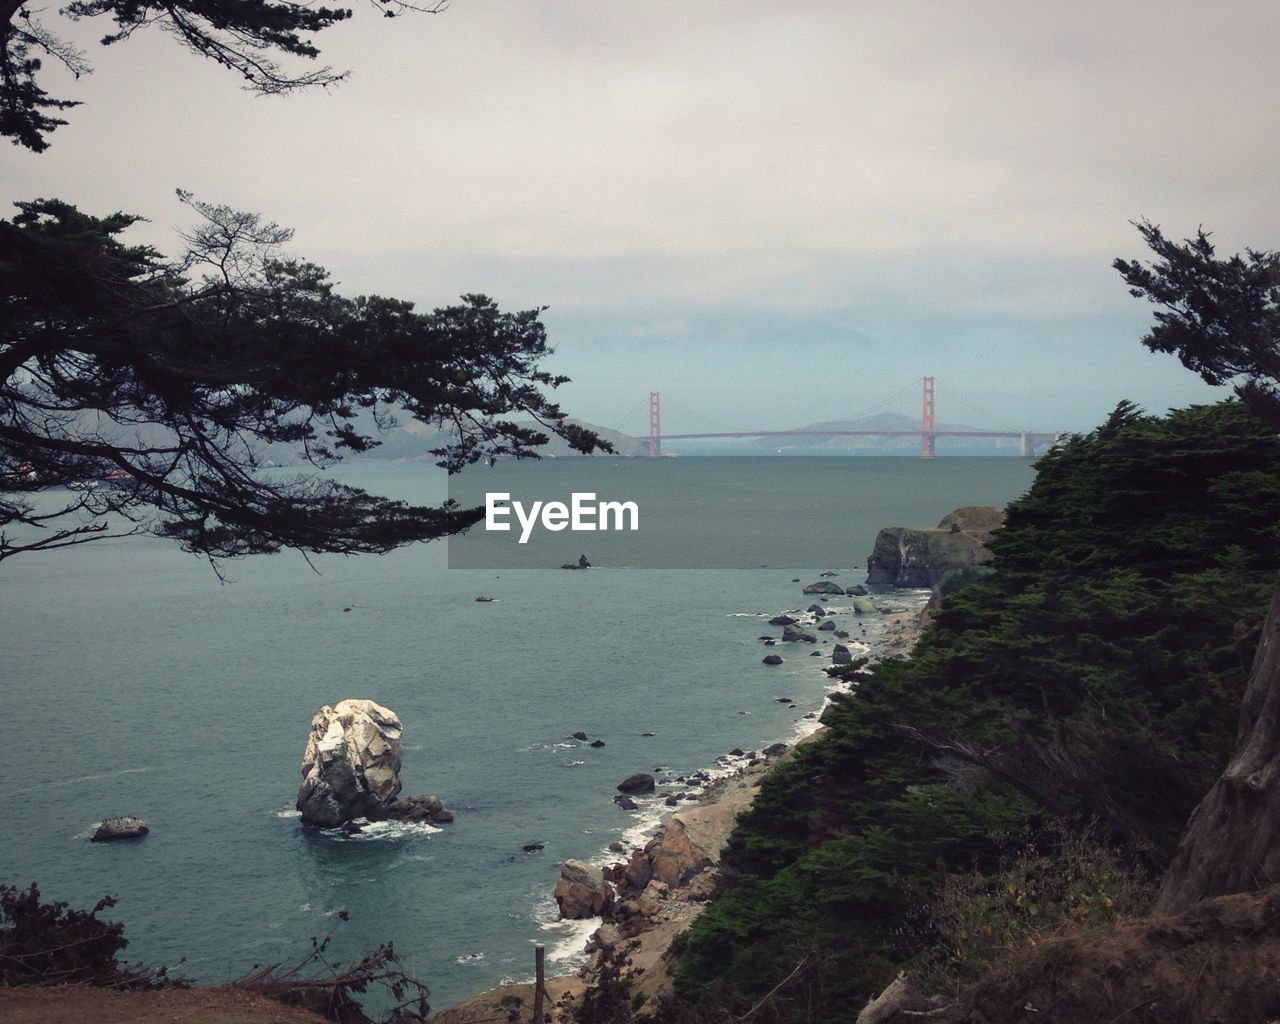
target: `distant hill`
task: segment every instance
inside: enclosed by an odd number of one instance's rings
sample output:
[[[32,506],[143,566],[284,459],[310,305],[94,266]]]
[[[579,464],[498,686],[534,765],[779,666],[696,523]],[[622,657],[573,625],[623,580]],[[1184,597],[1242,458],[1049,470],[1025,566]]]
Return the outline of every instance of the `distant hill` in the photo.
[[[413,420],[393,429],[382,438],[382,444],[372,450],[366,457],[387,459],[432,460],[431,450],[449,444],[453,431],[434,429]],[[638,439],[608,428],[571,418],[566,422],[591,430],[613,445],[617,454],[624,456],[639,456],[647,453],[647,439]],[[543,457],[574,457],[582,454],[575,451],[561,438],[552,434],[549,442],[537,449]],[[515,421],[523,427],[536,427],[532,421]]]
[[[901,449],[905,451],[920,449],[919,436],[896,437],[884,436],[849,437],[836,434],[825,436],[819,434],[790,438],[777,435],[744,440],[744,446],[755,449],[844,450]],[[920,431],[920,420],[901,413],[887,412],[853,419],[813,422],[794,429],[801,431]],[[938,450],[996,450],[998,439],[973,438],[937,438]],[[966,424],[938,422],[935,428],[940,431],[970,431],[983,429]]]

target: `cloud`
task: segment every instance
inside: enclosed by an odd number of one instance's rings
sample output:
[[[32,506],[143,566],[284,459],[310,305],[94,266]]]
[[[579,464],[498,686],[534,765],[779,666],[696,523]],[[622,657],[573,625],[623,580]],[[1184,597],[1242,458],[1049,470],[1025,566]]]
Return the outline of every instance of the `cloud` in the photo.
[[[387,21],[364,12],[319,38],[329,63],[356,68],[350,82],[329,92],[266,100],[246,96],[229,76],[152,32],[94,54],[98,73],[63,90],[86,99],[42,158],[11,151],[0,185],[5,199],[56,194],[98,211],[126,208],[154,218],[146,237],[167,246],[182,212],[168,197],[177,185],[295,226],[298,250],[330,267],[348,290],[393,293],[435,306],[465,291],[487,291],[511,307],[549,303],[560,322],[628,325],[600,333],[640,344],[717,320],[745,351],[770,343],[772,325],[803,320],[856,323],[871,336],[927,351],[939,337],[965,337],[971,366],[983,362],[983,341],[1013,324],[1028,338],[1088,333],[1099,320],[1124,328],[1136,358],[1144,310],[1126,295],[1107,264],[1140,248],[1129,219],[1149,216],[1177,236],[1209,225],[1225,249],[1280,245],[1280,220],[1268,171],[1279,158],[1270,67],[1280,12],[1272,3],[1083,4],[764,2],[625,3],[600,0],[463,1],[441,16]],[[590,340],[571,334],[560,347],[565,373],[599,378]],[[1087,393],[1098,366],[1051,365],[1058,386]],[[1134,364],[1107,345],[1089,352],[1128,374]],[[1019,368],[993,367],[996,387]],[[755,312],[758,336],[738,316]],[[692,361],[684,373],[714,372]]]

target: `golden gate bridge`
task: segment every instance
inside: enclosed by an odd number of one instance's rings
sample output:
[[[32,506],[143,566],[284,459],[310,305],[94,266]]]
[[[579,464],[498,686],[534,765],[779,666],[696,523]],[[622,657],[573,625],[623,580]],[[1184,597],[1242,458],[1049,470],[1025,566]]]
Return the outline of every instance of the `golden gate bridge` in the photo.
[[[826,429],[822,428],[777,430],[736,428],[729,430],[688,433],[663,433],[661,421],[661,400],[659,391],[649,392],[649,428],[647,437],[639,438],[648,442],[648,456],[653,459],[662,456],[662,442],[682,440],[767,437],[774,438],[813,437],[920,437],[922,458],[933,458],[936,454],[936,438],[943,437],[998,439],[1018,439],[1021,457],[1033,457],[1039,449],[1047,447],[1062,435],[1058,432],[1029,431],[1012,428],[997,430],[969,429],[939,429],[937,425],[935,380],[932,376],[926,376],[896,394],[895,398],[919,384],[921,389],[920,427],[908,429]]]

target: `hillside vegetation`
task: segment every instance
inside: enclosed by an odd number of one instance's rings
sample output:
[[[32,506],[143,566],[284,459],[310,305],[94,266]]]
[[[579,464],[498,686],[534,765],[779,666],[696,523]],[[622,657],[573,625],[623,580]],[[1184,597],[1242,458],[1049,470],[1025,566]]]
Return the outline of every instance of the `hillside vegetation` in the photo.
[[[1009,508],[1007,524],[993,541],[993,571],[950,593],[912,656],[860,671],[824,716],[827,732],[770,777],[725,852],[730,878],[681,945],[676,981],[684,999],[742,1014],[793,972],[799,980],[771,1001],[771,1019],[848,1020],[905,965],[941,984],[971,980],[985,956],[1033,942],[1044,929],[1113,925],[1122,912],[1139,912],[1151,891],[1145,880],[1166,866],[1189,813],[1225,764],[1234,739],[1240,698],[1280,554],[1280,440],[1237,401],[1148,416],[1124,402],[1101,428],[1065,442],[1040,461],[1034,487]],[[974,936],[990,937],[988,954],[975,953]]]

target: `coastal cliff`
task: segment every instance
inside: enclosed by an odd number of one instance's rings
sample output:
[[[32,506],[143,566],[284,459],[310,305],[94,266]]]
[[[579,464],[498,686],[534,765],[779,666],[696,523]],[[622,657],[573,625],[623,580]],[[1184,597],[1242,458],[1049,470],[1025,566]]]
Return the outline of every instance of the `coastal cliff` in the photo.
[[[677,995],[690,1007],[742,1016],[767,1002],[772,1021],[848,1022],[905,969],[924,995],[1026,993],[1019,1012],[996,1013],[990,1000],[962,1020],[1029,1020],[1086,1021],[1117,1018],[1185,1020],[1225,1020],[1195,990],[1202,981],[1228,1006],[1247,1005],[1248,972],[1174,972],[1175,947],[1211,951],[1233,944],[1229,933],[1135,924],[1135,950],[1164,982],[1133,997],[1158,1002],[1064,1015],[1046,991],[1105,992],[1108,964],[1085,954],[1096,948],[1127,956],[1118,928],[1145,915],[1192,810],[1226,765],[1235,741],[1241,698],[1280,557],[1274,528],[1280,514],[1280,440],[1236,402],[1151,416],[1124,404],[1094,433],[1070,438],[1040,460],[1031,490],[1009,506],[1002,528],[967,531],[962,517],[905,546],[900,531],[872,559],[896,582],[938,567],[926,551],[931,536],[988,533],[990,562],[965,538],[963,558],[994,568],[942,593],[940,607],[908,659],[885,661],[858,671],[857,695],[840,695],[824,715],[824,735],[770,775],[729,842],[722,886],[683,940],[674,970]],[[1052,939],[1079,954],[1080,973],[1069,980],[1055,960],[1052,978],[1017,959]],[[1206,923],[1219,912],[1208,906],[1195,920]]]
[[[884,584],[914,588],[935,587],[951,573],[990,561],[992,557],[988,545],[994,532],[1004,523],[1004,512],[989,506],[967,506],[957,509],[943,518],[936,528],[888,527],[878,533],[872,554],[868,558],[867,584]]]

